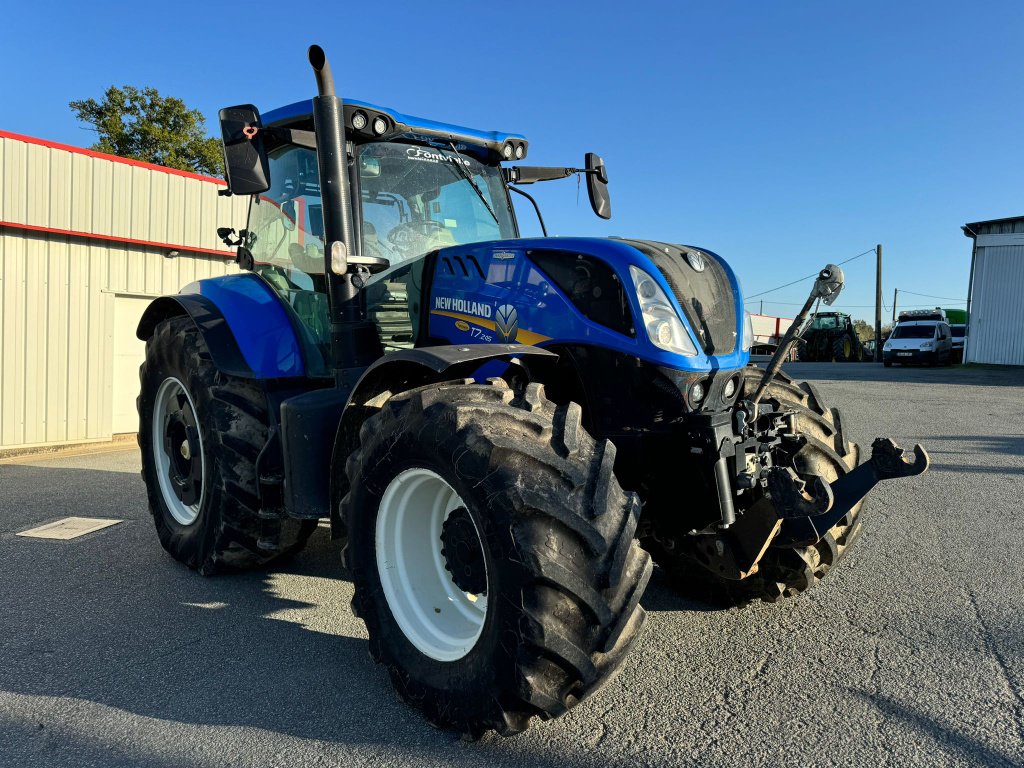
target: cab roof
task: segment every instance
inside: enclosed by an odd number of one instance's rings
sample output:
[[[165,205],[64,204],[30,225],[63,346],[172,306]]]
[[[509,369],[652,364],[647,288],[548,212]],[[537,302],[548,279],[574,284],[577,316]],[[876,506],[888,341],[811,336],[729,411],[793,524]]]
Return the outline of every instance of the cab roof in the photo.
[[[401,134],[417,138],[450,140],[483,147],[499,153],[506,142],[513,141],[524,144],[524,156],[526,140],[523,135],[494,131],[485,131],[404,114],[389,108],[358,100],[342,99],[345,107],[358,107],[385,114],[392,119],[400,130]],[[262,115],[262,123],[267,126],[291,124],[311,119],[313,112],[313,100],[309,99],[284,106],[270,111]]]

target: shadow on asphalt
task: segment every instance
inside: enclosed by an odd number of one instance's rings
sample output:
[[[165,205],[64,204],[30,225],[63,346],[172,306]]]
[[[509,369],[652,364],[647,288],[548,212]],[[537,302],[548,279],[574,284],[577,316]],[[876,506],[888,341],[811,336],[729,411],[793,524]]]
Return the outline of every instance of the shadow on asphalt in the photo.
[[[1001,752],[982,742],[950,728],[931,717],[918,713],[909,707],[883,695],[869,693],[855,689],[850,689],[851,693],[873,706],[883,720],[900,722],[911,727],[915,733],[920,733],[930,738],[946,750],[959,756],[964,765],[981,765],[993,768],[1017,768],[1019,764],[1014,756]]]
[[[47,713],[38,724],[0,718],[0,737],[7,731],[35,748],[45,732],[51,748],[65,754],[79,746],[89,752],[107,743],[94,722],[96,716],[123,721],[125,712],[157,721],[128,717],[120,743],[133,764],[157,766],[176,763],[135,733],[156,727],[164,740],[191,727],[238,726],[324,742],[346,750],[394,750],[397,763],[407,753],[413,762],[517,764],[564,768],[567,756],[544,752],[541,745],[516,743],[513,751],[486,748],[500,737],[490,736],[475,745],[461,742],[458,735],[434,730],[415,711],[398,701],[384,670],[370,659],[362,625],[350,615],[351,585],[327,528],[318,528],[306,550],[285,562],[260,571],[204,578],[171,559],[160,546],[150,521],[139,476],[91,470],[8,465],[0,473],[4,490],[0,500],[0,604],[5,631],[0,634],[0,704],[8,691],[21,708],[35,701]],[[18,520],[20,488],[55,517],[71,514],[128,518],[124,523],[70,542],[52,542],[15,538],[12,533],[38,523],[40,518]],[[658,575],[643,602],[652,611],[708,611],[708,606],[681,598]],[[572,756],[572,765],[599,765],[583,753]],[[219,731],[209,736],[227,742],[231,740]]]
[[[954,436],[944,435],[927,436],[920,439],[929,443],[942,442],[962,444],[970,444],[971,451],[979,451],[1016,456],[1024,455],[1024,435],[958,435]],[[933,450],[929,453],[946,454],[962,453],[962,451],[937,451]]]
[[[457,735],[432,729],[415,711],[398,701],[383,669],[370,659],[362,625],[350,614],[351,587],[339,561],[339,547],[325,527],[317,530],[306,550],[289,561],[261,571],[204,578],[171,559],[160,546],[150,521],[139,476],[89,470],[2,466],[0,508],[0,554],[0,657],[0,706],[8,694],[23,708],[40,696],[63,713],[76,707],[58,700],[92,702],[129,732],[153,729],[193,733],[184,726],[238,726],[324,742],[365,757],[370,753],[394,754],[394,761],[504,765],[512,753],[485,749],[497,736],[469,745]],[[20,488],[58,516],[73,514],[133,518],[99,533],[64,543],[13,537],[39,519],[16,522],[18,503],[11,494]],[[69,725],[70,717],[50,712],[39,724],[10,719],[0,707],[0,731],[35,745],[47,728],[60,728],[49,733],[51,747],[66,757],[77,743],[94,750],[109,742],[87,716]],[[516,760],[547,768],[565,768],[565,757],[522,742],[515,749]],[[131,765],[175,764],[168,756],[129,739]],[[159,724],[111,713],[106,707],[165,722]],[[131,483],[132,495],[110,490],[111,483]],[[81,503],[72,506],[58,489],[71,489]],[[212,735],[228,744],[235,738],[220,732]],[[597,765],[581,754],[573,764]],[[232,755],[224,754],[221,762],[234,765]]]
[[[930,469],[937,472],[981,474],[991,474],[1000,476],[1013,475],[1024,475],[1024,468],[1012,467],[999,467],[964,464],[954,464],[932,463]]]

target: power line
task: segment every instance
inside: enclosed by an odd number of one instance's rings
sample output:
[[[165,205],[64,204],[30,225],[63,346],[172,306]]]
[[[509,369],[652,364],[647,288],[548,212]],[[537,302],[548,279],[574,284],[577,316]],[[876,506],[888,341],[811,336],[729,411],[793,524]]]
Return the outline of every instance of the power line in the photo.
[[[813,277],[817,277],[820,272],[815,272],[810,275],[800,278],[784,285],[745,297],[745,300],[748,300],[795,285]],[[838,265],[845,264],[862,257],[870,253],[875,253],[875,248],[872,248],[857,255],[838,263]]]
[[[948,297],[937,296],[928,294],[919,293],[898,288],[899,292],[913,295],[917,296],[933,298],[937,299],[957,302],[966,303],[966,300],[961,300],[956,298]]]

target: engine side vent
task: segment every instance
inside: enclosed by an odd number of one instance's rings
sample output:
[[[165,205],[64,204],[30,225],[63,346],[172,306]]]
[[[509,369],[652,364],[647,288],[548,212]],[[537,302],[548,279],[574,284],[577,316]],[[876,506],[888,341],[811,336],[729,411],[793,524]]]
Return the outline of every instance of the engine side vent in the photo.
[[[631,312],[621,282],[609,265],[593,257],[564,251],[530,250],[526,254],[572,302],[579,312],[592,321],[619,333],[631,337],[635,335]]]

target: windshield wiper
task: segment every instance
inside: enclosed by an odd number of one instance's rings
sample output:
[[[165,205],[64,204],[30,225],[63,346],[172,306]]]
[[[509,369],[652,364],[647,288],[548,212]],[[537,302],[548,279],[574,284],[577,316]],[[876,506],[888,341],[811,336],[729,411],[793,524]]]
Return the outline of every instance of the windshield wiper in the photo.
[[[461,162],[461,158],[453,142],[449,141],[448,143],[456,157],[454,163],[449,161],[446,165],[450,167],[453,166],[458,169],[458,175],[469,183],[492,218],[498,226],[500,231],[501,224],[493,209],[471,175],[463,166]]]

